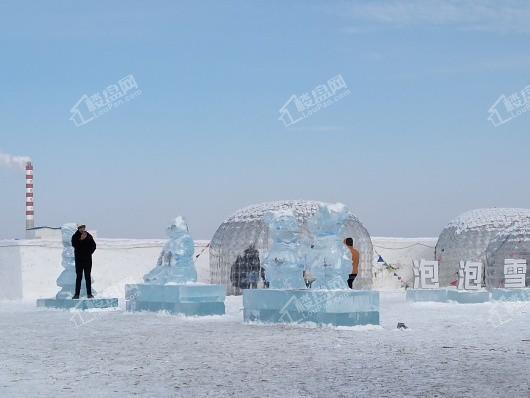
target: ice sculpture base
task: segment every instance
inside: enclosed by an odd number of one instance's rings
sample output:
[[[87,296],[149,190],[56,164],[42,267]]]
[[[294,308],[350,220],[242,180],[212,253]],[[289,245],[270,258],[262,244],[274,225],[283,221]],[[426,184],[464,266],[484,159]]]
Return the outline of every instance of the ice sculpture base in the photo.
[[[66,299],[49,298],[47,299],[37,299],[37,307],[42,307],[58,309],[67,309],[86,310],[101,309],[118,308],[118,298],[105,298],[83,299],[74,300],[70,298]]]
[[[379,292],[373,291],[349,290],[283,289],[244,289],[243,294],[244,322],[285,323],[315,323],[320,325],[327,324],[338,326],[379,325]]]
[[[407,289],[406,294],[406,300],[412,302],[448,302],[448,289],[443,289],[436,288],[434,289]]]
[[[153,312],[164,311],[174,314],[182,314],[188,316],[225,315],[225,287],[221,285],[198,285],[190,284],[168,285],[142,284],[130,284],[125,286],[126,310],[131,312],[142,311],[149,311]]]
[[[484,303],[489,302],[490,298],[490,292],[481,290],[476,291],[468,290],[462,290],[448,289],[448,298],[450,301],[454,301],[458,303],[465,304]]]
[[[520,288],[514,289],[496,288],[491,290],[492,300],[501,301],[530,301],[530,288]]]

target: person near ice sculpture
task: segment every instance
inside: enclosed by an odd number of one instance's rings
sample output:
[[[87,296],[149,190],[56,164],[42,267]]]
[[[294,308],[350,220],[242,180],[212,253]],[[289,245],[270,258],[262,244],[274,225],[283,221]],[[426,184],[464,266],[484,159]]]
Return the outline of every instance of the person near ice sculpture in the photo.
[[[83,274],[85,279],[87,298],[93,298],[91,287],[92,254],[96,251],[96,244],[92,235],[86,231],[86,225],[79,225],[77,230],[72,237],[71,242],[74,249],[75,258],[76,280],[75,293],[72,299],[79,299]]]
[[[353,238],[349,237],[344,240],[344,243],[350,252],[351,253],[352,261],[352,272],[353,273],[349,274],[349,277],[347,281],[349,288],[352,289],[352,286],[354,281],[358,274],[359,260],[360,256],[358,250],[354,248],[354,243]]]

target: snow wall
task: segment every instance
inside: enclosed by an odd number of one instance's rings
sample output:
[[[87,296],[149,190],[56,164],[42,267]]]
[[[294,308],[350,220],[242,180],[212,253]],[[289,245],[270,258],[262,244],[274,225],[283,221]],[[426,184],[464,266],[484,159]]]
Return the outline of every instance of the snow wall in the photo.
[[[39,298],[54,297],[59,289],[56,284],[56,280],[63,269],[61,265],[62,243],[58,240],[34,240],[0,240],[0,300],[26,300],[31,301]],[[143,275],[155,267],[159,256],[166,239],[143,239],[139,240],[113,239],[96,239],[97,249],[93,257],[93,265],[92,274],[94,282],[94,287],[99,296],[110,296],[124,298],[124,284],[143,282]],[[200,282],[209,282],[208,252],[207,247],[208,241],[195,241],[195,255],[202,253],[195,261]]]

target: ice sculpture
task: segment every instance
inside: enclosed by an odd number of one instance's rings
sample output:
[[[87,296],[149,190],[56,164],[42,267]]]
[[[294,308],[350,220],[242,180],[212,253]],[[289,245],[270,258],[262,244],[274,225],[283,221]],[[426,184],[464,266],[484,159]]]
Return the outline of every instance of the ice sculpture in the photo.
[[[75,292],[75,284],[76,278],[74,249],[71,244],[72,235],[77,231],[77,224],[73,223],[66,223],[61,226],[62,241],[63,247],[61,266],[64,268],[57,280],[57,284],[61,289],[57,294],[55,298],[49,299],[37,299],[37,306],[42,307],[59,308],[66,309],[73,308],[81,310],[102,308],[114,308],[118,306],[118,298],[100,298],[73,300],[72,298]],[[85,283],[81,283],[81,296],[86,298],[86,288]],[[94,288],[92,285],[92,294],[97,295]],[[94,278],[92,278],[92,283],[94,282]]]
[[[238,268],[242,273],[246,273],[246,267],[233,267],[238,257],[244,255],[245,250],[252,246],[259,254],[261,265],[267,256],[272,240],[269,236],[269,228],[265,220],[266,214],[280,210],[291,210],[299,223],[304,239],[307,235],[309,218],[316,214],[322,202],[297,200],[287,200],[252,205],[239,210],[222,223],[215,233],[210,245],[210,272],[212,283],[219,283],[225,285],[231,294],[240,294],[242,289],[247,287],[247,281],[245,275],[238,276],[233,273]],[[372,285],[372,264],[373,248],[369,234],[362,224],[353,214],[350,213],[341,228],[345,237],[352,237],[360,254],[359,274],[354,285],[356,289],[369,289]],[[303,259],[304,265],[309,260]],[[266,282],[259,285],[267,286]]]
[[[265,219],[270,229],[270,236],[272,244],[263,265],[265,272],[265,276],[269,283],[269,288],[280,289],[290,289],[305,288],[305,284],[303,278],[304,265],[302,261],[302,252],[301,241],[302,236],[299,222],[296,219],[292,210],[279,210],[268,214]]]
[[[486,264],[486,250],[491,241],[500,233],[519,223],[530,223],[530,209],[493,208],[472,210],[461,215],[449,223],[440,234],[435,251],[435,259],[439,261],[440,286],[447,286],[458,281],[458,272],[460,261],[480,261]]]
[[[370,324],[379,324],[379,293],[374,291],[362,291],[349,289],[346,282],[352,267],[352,262],[344,243],[344,226],[351,216],[345,206],[320,203],[306,226],[299,222],[291,209],[276,210],[267,214],[264,219],[269,227],[271,243],[264,264],[266,276],[270,284],[270,289],[243,289],[244,320],[272,323],[297,323],[308,322],[341,326],[350,326]],[[316,275],[316,284],[309,290],[304,281],[304,271]]]
[[[183,217],[179,216],[175,218],[167,229],[168,241],[164,246],[154,269],[144,276],[144,284],[127,284],[125,287],[126,311],[166,311],[171,313],[197,316],[208,315],[221,315],[225,313],[225,287],[221,285],[210,285],[197,283],[197,272],[193,261],[194,243],[189,233],[187,224]]]
[[[351,255],[343,242],[346,236],[343,230],[346,221],[350,216],[345,206],[341,204],[330,205],[322,203],[317,212],[311,218],[308,223],[309,231],[313,241],[308,252],[308,270],[316,279],[312,287],[323,289],[343,289],[348,288],[347,283],[348,276],[352,271],[352,262]],[[356,243],[354,240],[354,247]]]
[[[197,274],[193,260],[194,248],[194,242],[188,231],[188,227],[183,217],[179,216],[169,225],[166,232],[169,239],[164,246],[155,268],[144,276],[145,283],[154,284],[172,284],[192,282],[197,282]]]

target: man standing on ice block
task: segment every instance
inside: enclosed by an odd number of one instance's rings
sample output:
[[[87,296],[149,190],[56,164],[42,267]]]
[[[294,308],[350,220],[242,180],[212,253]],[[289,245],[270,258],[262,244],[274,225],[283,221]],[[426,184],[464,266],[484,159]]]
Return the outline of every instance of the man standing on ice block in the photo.
[[[78,229],[72,237],[72,245],[74,248],[75,257],[76,279],[75,295],[71,298],[75,299],[79,299],[83,274],[85,279],[87,298],[93,298],[91,287],[91,279],[92,255],[96,249],[96,244],[91,234],[87,233],[85,225],[79,225]]]
[[[344,244],[346,245],[350,252],[352,257],[352,272],[353,273],[349,274],[349,277],[347,281],[349,288],[352,289],[352,286],[355,279],[358,273],[359,261],[360,256],[358,250],[356,250],[353,246],[353,240],[350,236],[344,240]]]

